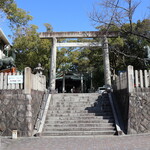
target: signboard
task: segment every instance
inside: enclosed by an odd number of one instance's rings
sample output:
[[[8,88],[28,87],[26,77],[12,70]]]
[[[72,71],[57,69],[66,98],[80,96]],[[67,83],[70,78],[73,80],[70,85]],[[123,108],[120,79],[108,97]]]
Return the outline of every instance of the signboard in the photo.
[[[23,75],[8,75],[8,84],[14,84],[23,83]]]

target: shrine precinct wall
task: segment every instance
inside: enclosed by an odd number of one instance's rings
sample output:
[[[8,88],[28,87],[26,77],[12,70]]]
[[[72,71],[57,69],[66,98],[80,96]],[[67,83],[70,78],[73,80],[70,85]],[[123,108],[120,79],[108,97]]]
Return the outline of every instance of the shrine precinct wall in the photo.
[[[150,133],[150,71],[144,70],[133,70],[133,66],[129,66],[127,70],[128,71],[121,74],[117,78],[114,85],[114,94],[116,98],[117,103],[119,107],[122,119],[124,124],[125,132],[125,133],[130,134],[149,133]]]
[[[42,99],[43,99],[44,93],[43,91],[31,90],[31,94],[26,94],[25,95],[24,90],[0,90],[0,134],[4,136],[10,136],[13,129],[18,131],[18,136],[32,136],[32,134],[35,123],[40,107]]]

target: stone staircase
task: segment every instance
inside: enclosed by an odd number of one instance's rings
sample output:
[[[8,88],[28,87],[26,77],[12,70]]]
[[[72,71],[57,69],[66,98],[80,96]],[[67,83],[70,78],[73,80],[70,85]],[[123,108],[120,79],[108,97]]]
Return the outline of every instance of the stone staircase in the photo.
[[[79,94],[73,93],[75,94],[54,94],[51,101],[47,115],[44,128],[43,131],[42,136],[71,136],[102,135],[115,135],[114,119],[109,101],[107,95],[103,96],[103,97],[98,94],[94,93],[93,94],[89,93],[90,94]]]

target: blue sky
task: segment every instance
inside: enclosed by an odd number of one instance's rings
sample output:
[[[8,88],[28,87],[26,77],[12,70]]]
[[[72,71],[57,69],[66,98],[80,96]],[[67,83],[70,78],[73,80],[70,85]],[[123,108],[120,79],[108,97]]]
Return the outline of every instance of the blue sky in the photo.
[[[17,3],[20,8],[24,9],[29,12],[34,17],[32,22],[29,23],[34,24],[39,27],[39,32],[43,32],[46,31],[46,30],[43,24],[46,23],[50,23],[53,27],[55,32],[56,31],[94,31],[95,29],[90,20],[88,16],[88,14],[92,11],[93,7],[98,1],[99,0],[41,0],[16,0]],[[150,10],[146,9],[150,5],[150,1],[148,0],[141,0],[141,3],[136,12],[137,14],[134,19],[141,19],[145,17],[145,13],[146,15]],[[0,27],[2,28],[6,35],[10,34],[11,33],[5,22],[3,23],[2,23]]]

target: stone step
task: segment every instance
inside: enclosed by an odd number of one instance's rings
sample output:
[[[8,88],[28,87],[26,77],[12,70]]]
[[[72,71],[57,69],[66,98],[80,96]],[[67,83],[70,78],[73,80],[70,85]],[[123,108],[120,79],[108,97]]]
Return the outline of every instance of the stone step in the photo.
[[[115,131],[52,131],[48,132],[43,132],[42,136],[89,136],[92,135],[90,136],[97,135],[114,135],[115,133]]]
[[[111,107],[106,107],[108,108],[103,107],[105,108],[101,107],[83,107],[79,108],[81,107],[73,108],[75,107],[69,108],[71,107],[67,108],[69,107],[59,108],[60,107],[56,108],[58,107],[54,108],[56,109],[52,108],[47,112],[50,113],[55,112],[60,113],[58,112],[62,113],[66,113],[64,112],[70,113],[74,113],[79,112],[77,113],[81,112],[82,114],[82,112],[89,113],[96,113],[104,111],[112,111]]]
[[[58,93],[60,94],[54,94],[53,93],[52,98],[58,99],[63,97],[67,98],[70,97],[68,98],[73,97],[82,97],[80,98],[89,97],[98,97],[101,95],[97,93],[66,93],[68,94],[62,93]]]
[[[107,99],[110,97],[105,97],[101,98],[103,97],[99,95],[98,97],[98,95],[94,96],[90,96],[89,95],[85,96],[60,96],[56,98],[52,96],[52,99],[57,101],[58,100],[63,100],[61,99],[66,100],[76,100],[76,99],[80,100],[78,99],[83,100],[87,99],[94,100],[98,100],[96,99],[103,100]]]
[[[67,102],[74,103],[79,102],[81,103],[84,102],[82,103],[87,102],[95,102],[99,101],[100,102],[102,100],[98,99],[90,99],[86,98],[88,99],[61,99],[53,100],[54,103],[61,102]]]
[[[57,109],[61,110],[66,109],[64,110],[68,109],[72,109],[70,110],[75,109],[81,109],[79,110],[83,109],[81,110],[94,109],[101,109],[99,108],[107,109],[111,109],[111,106],[109,105],[102,105],[98,106],[97,104],[97,106],[91,105],[75,105],[77,106],[73,105],[60,105],[54,106],[56,105],[51,105],[49,108],[49,110],[52,110],[56,108]]]
[[[75,102],[67,102],[63,101],[61,102],[57,102],[54,104],[55,106],[60,105],[73,105],[77,106],[75,105],[79,106],[80,104],[80,106],[85,105],[91,105],[95,103],[96,102],[86,102],[88,101],[83,102],[79,101]]]
[[[89,100],[93,100],[102,99],[100,97],[96,96],[81,96],[77,97],[79,96],[74,97],[76,96],[72,96],[68,97],[70,96],[66,97],[68,96],[62,96],[64,97],[60,97],[56,99],[53,99],[57,101],[58,100],[63,100],[61,99],[68,101],[72,100],[70,101],[75,100],[82,100],[80,101]]]
[[[101,101],[101,99],[95,98],[88,98],[90,97],[84,98],[80,98],[76,97],[78,98],[68,98],[54,99],[51,101],[56,102],[90,102]]]
[[[86,123],[84,124],[89,123],[94,123],[92,124],[97,123],[114,123],[114,118],[106,119],[99,119],[85,120],[80,120],[82,119],[76,120],[78,119],[72,120],[74,119],[70,120],[61,120],[53,119],[53,120],[50,118],[46,118],[48,119],[44,122],[47,124],[65,124],[76,123],[77,124],[82,123]]]
[[[84,108],[82,107],[99,107],[103,106],[110,107],[110,103],[104,103],[100,104],[102,103],[98,103],[88,104],[90,103],[84,104],[80,104],[80,105],[75,103],[71,104],[65,103],[67,104],[50,104],[50,105],[49,109],[56,107],[57,109],[57,107],[61,108],[68,107],[75,108],[80,107]]]
[[[65,113],[65,111],[68,113],[75,113],[76,110],[76,113],[89,113],[87,114],[93,113],[97,113],[108,112],[112,112],[112,109],[110,108],[102,108],[104,107],[100,108],[96,108],[92,107],[94,108],[90,107],[92,108],[87,107],[83,109],[77,108],[79,109],[65,110],[61,109],[57,110],[48,110],[48,114],[53,113],[62,113],[60,114]]]
[[[81,106],[86,108],[87,107],[94,107],[94,104],[66,104],[68,103],[65,104],[61,105],[63,104],[59,105],[59,104],[56,105],[54,104],[50,106],[57,107],[81,107]]]
[[[114,119],[108,96],[105,96],[105,98],[103,98],[98,94],[97,93],[91,94],[92,93],[86,94],[73,93],[69,94],[56,94],[52,95],[52,99],[47,115],[43,132],[43,136],[71,136],[102,135],[114,135],[115,131],[114,123]]]
[[[94,113],[65,113],[61,114],[55,113],[49,113],[48,111],[47,116],[47,117],[56,116],[54,117],[60,116],[58,117],[68,116],[66,117],[72,116],[70,117],[83,116],[105,116],[112,115],[112,112],[110,111],[102,111],[104,112]]]
[[[111,106],[110,105],[100,106],[89,107],[89,106],[86,107],[82,106],[78,106],[64,107],[61,106],[57,107],[59,106],[55,107],[54,105],[51,105],[49,108],[49,110],[83,110],[88,109],[86,110],[91,109],[98,109],[105,108],[103,109],[107,108],[111,108]]]
[[[103,109],[111,109],[111,106],[109,105],[103,105],[99,106],[89,107],[86,107],[86,111],[87,109],[89,110],[93,109],[92,110],[94,109],[96,110]]]
[[[112,114],[111,113],[111,111],[102,111],[104,112],[99,113],[101,112],[97,113],[64,113],[60,114],[56,113],[49,113],[49,111],[47,115],[48,117],[53,116],[60,116],[58,117],[65,116],[75,116],[73,117],[78,116],[102,116],[106,113]]]
[[[88,113],[88,110],[79,110],[81,109],[75,110],[65,110],[61,109],[63,110],[49,110],[49,113],[55,113],[59,114],[66,113]]]
[[[102,99],[98,98],[92,98],[88,97],[86,98],[69,98],[65,99],[67,98],[58,99],[52,100],[55,102],[65,101],[66,102],[79,102],[77,101],[82,102],[90,101],[88,102],[102,101]],[[107,101],[110,99],[106,100]]]
[[[88,113],[95,113],[95,114],[103,112],[112,112],[112,109],[110,108],[106,108],[108,109],[104,108],[97,108],[99,109],[91,108],[86,108]]]
[[[83,102],[85,103],[78,102],[80,103],[76,102],[65,102],[67,103],[61,102],[56,102],[58,103],[53,103],[49,106],[53,107],[51,106],[56,107],[87,107],[91,106],[89,107],[100,106],[110,106],[110,103],[98,103],[94,102],[96,103],[90,102]]]
[[[62,103],[68,103],[72,104],[73,103],[78,103],[82,104],[83,103],[96,103],[98,101],[92,100],[87,100],[87,99],[83,101],[84,100],[80,101],[82,100],[62,100],[64,99],[61,100],[57,101],[59,100],[55,101],[57,100],[53,101],[53,104]]]
[[[75,123],[64,124],[60,124],[62,123],[58,124],[53,123],[55,124],[50,123],[52,124],[47,123],[49,124],[45,124],[45,128],[52,127],[109,127],[107,126],[111,127],[115,124],[113,123],[77,123],[79,124]]]
[[[58,128],[54,127],[56,128],[52,127],[50,128],[49,126],[49,128],[45,128],[44,132],[51,131],[110,131],[111,130],[112,131],[116,128],[112,127],[83,127],[85,128],[81,127],[76,127],[74,128],[70,127],[72,128],[64,127],[56,127]]]
[[[99,121],[105,119],[103,120],[108,119],[113,119],[114,118],[112,114],[111,115],[97,116],[76,116],[70,117],[66,116],[58,117],[54,116],[50,117],[47,117],[47,121],[49,119],[53,121],[54,120],[61,120],[59,121],[63,120],[65,121],[69,120],[73,120],[86,121],[93,121],[98,120]]]
[[[68,110],[64,109],[54,109],[56,110],[52,109],[54,110],[49,110],[48,113],[55,113],[59,114],[66,113],[98,113],[106,111],[104,112],[109,111],[113,110],[109,107],[105,108],[101,107],[103,108],[83,108],[79,109],[81,108],[75,109],[68,109],[70,110],[66,109]]]

